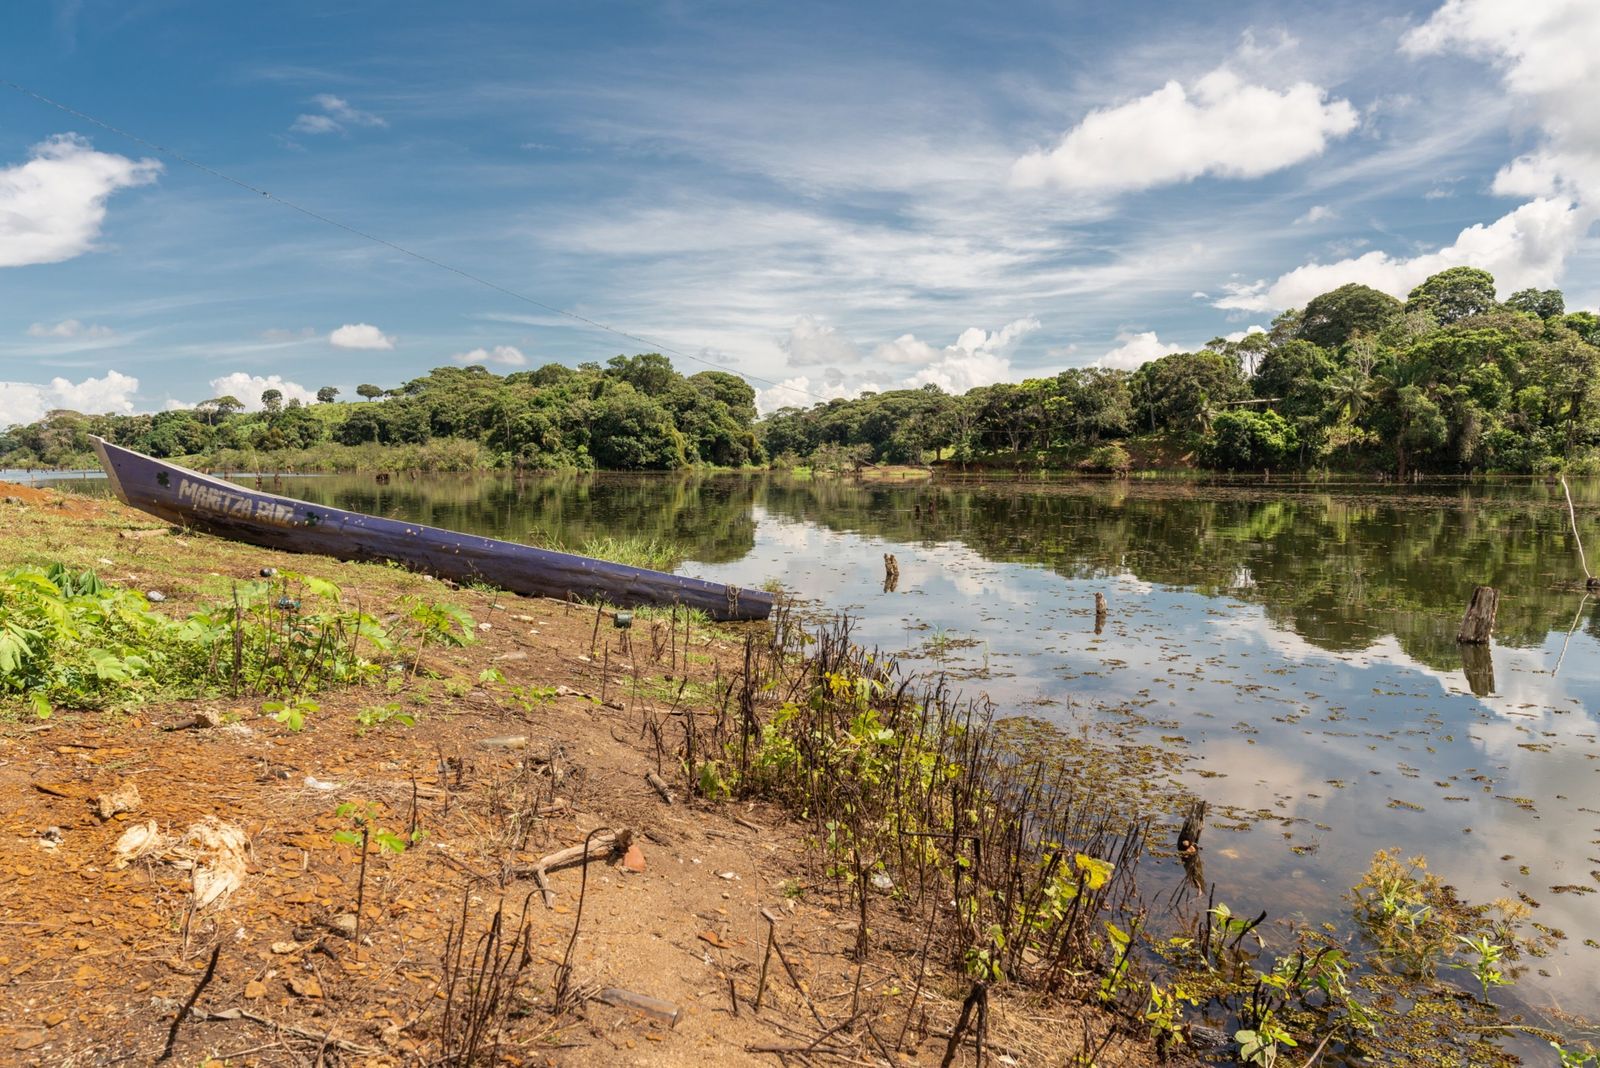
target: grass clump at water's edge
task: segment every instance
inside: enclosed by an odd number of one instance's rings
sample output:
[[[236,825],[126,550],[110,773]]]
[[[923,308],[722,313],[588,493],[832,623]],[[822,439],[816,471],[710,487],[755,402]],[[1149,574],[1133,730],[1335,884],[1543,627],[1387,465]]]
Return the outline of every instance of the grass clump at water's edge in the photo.
[[[655,536],[635,535],[606,535],[588,538],[576,546],[564,544],[560,539],[544,537],[535,532],[535,540],[541,547],[588,557],[628,566],[664,572],[670,572],[682,563],[688,554],[686,549],[678,543]]]

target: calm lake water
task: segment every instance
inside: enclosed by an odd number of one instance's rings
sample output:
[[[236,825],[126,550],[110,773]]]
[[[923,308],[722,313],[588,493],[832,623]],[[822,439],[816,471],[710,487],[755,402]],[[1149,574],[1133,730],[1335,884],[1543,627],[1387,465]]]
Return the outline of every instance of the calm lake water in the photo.
[[[852,613],[860,642],[905,653],[908,668],[951,669],[971,692],[988,692],[1002,714],[1030,714],[1065,726],[1108,721],[1188,757],[1174,783],[1213,803],[1205,872],[1236,911],[1323,921],[1347,916],[1342,897],[1382,846],[1428,855],[1430,867],[1475,901],[1525,895],[1537,921],[1568,936],[1536,974],[1495,995],[1504,1005],[1600,1014],[1600,930],[1600,601],[1587,596],[1559,485],[1524,481],[1429,487],[1287,485],[1236,487],[1136,483],[864,484],[765,477],[566,476],[528,479],[433,477],[376,486],[369,476],[286,477],[279,492],[327,504],[512,539],[553,537],[572,545],[597,534],[663,535],[689,548],[683,572],[748,586],[775,579],[822,609]],[[1493,650],[1468,673],[1454,635],[1475,584],[1494,585],[1502,594]],[[1594,569],[1600,561],[1600,481],[1573,485]],[[884,591],[883,553],[895,553],[902,574],[896,591]],[[1105,632],[1094,634],[1094,593],[1110,602]],[[1145,869],[1156,882],[1182,878],[1172,863]]]

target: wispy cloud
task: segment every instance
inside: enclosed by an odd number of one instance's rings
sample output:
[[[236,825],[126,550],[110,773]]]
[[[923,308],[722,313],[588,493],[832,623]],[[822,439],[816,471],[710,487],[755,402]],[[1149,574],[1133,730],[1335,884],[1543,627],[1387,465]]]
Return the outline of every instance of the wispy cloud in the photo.
[[[114,332],[111,328],[98,324],[88,324],[75,319],[68,319],[53,323],[35,322],[28,327],[26,332],[29,337],[70,339],[81,338],[103,338],[112,336]]]
[[[373,113],[353,107],[345,98],[326,93],[317,95],[311,99],[319,110],[298,115],[290,127],[291,132],[312,135],[343,133],[352,127],[383,128],[389,126],[385,119]]]

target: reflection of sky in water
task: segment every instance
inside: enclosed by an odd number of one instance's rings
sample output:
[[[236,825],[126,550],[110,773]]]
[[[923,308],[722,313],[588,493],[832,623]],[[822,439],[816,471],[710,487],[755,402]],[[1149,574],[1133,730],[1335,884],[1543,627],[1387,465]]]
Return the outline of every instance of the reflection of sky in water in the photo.
[[[1001,710],[1060,717],[1068,699],[1132,707],[1159,724],[1149,734],[1181,735],[1194,758],[1184,784],[1216,805],[1269,811],[1278,822],[1259,821],[1247,832],[1209,830],[1206,874],[1237,909],[1324,920],[1380,847],[1427,854],[1432,869],[1478,902],[1523,892],[1541,905],[1532,918],[1569,935],[1555,955],[1538,963],[1552,978],[1531,976],[1504,997],[1552,995],[1570,1011],[1596,1008],[1574,991],[1600,989],[1600,953],[1581,944],[1600,935],[1600,893],[1553,893],[1553,886],[1600,887],[1600,789],[1596,715],[1600,713],[1600,641],[1578,630],[1557,677],[1551,677],[1571,616],[1557,622],[1542,648],[1493,650],[1496,691],[1488,698],[1473,697],[1461,672],[1442,672],[1416,662],[1388,635],[1359,652],[1329,652],[1270,622],[1262,605],[1150,585],[1126,574],[1073,581],[1043,567],[990,562],[958,542],[903,544],[776,518],[758,509],[756,546],[737,563],[686,568],[707,578],[751,584],[775,577],[810,600],[857,616],[856,640],[888,650],[913,650],[938,633],[977,642],[947,654],[956,670],[989,666],[989,676],[964,685],[991,694]],[[901,572],[898,593],[882,592],[883,552],[895,552]],[[1098,590],[1111,604],[1105,634],[1093,635],[1093,596]],[[1236,589],[1250,585],[1248,572],[1237,575]]]

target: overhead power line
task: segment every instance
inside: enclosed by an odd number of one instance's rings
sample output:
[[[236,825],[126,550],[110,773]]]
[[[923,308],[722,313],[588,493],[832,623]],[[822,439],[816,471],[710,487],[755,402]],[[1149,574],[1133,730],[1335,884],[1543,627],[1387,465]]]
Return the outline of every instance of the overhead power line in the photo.
[[[8,79],[0,78],[0,84],[28,97],[177,161],[191,168],[263,198],[318,222],[458,276],[518,301],[610,334],[633,341],[652,349],[724,371],[766,386],[785,389],[825,402],[828,398],[810,391],[758,377],[730,366],[706,359],[565,309],[551,305],[449,263],[437,259],[308,208],[205,164],[171,148],[105,121]]]

